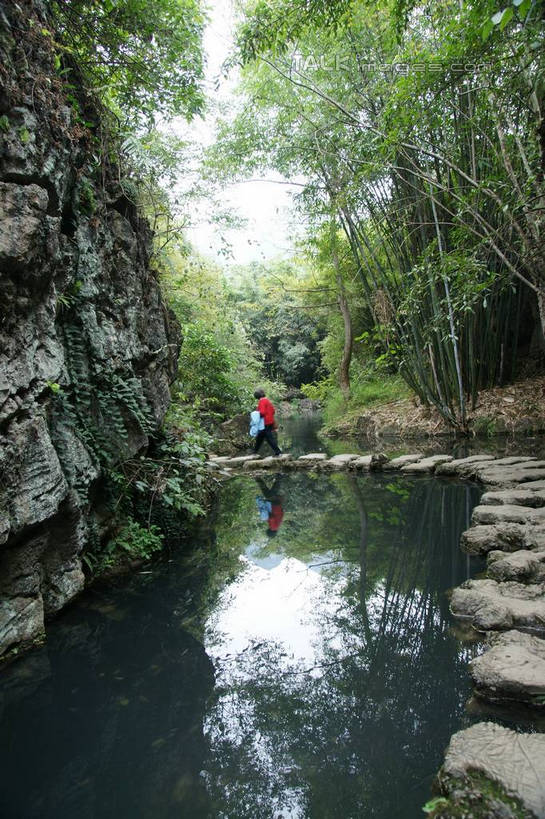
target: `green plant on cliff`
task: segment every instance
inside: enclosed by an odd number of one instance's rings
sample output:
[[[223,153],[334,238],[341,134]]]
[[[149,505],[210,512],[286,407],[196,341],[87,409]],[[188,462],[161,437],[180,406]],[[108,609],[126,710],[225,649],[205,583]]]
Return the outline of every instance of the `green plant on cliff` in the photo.
[[[95,577],[118,565],[122,565],[128,561],[141,561],[148,560],[157,552],[161,550],[163,543],[163,537],[158,527],[154,525],[144,526],[129,516],[124,522],[115,537],[107,541],[95,551],[86,553],[83,558],[85,564]]]
[[[205,17],[199,0],[103,0],[99,2],[84,0],[57,0],[52,4],[61,54],[68,54],[74,59],[86,82],[87,90],[98,94],[104,103],[130,122],[153,119],[158,110],[163,117],[181,115],[191,117],[203,108],[202,84],[203,62],[201,43]]]

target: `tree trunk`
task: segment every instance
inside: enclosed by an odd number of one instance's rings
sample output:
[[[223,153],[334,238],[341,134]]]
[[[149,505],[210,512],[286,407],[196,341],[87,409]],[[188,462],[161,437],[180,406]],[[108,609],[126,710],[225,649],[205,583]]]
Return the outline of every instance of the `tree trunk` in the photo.
[[[331,250],[338,292],[338,302],[344,324],[344,347],[339,369],[339,378],[340,386],[343,396],[347,401],[350,397],[350,376],[349,372],[352,355],[353,345],[353,335],[351,317],[340,266],[337,250],[336,226],[333,221],[331,236]]]

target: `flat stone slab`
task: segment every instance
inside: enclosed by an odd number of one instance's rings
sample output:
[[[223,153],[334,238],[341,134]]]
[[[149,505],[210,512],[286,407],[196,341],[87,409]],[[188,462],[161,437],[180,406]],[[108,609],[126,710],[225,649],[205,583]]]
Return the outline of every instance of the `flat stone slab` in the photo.
[[[375,469],[379,469],[388,462],[387,456],[383,454],[370,454],[372,455],[360,456],[357,459],[350,462],[349,467],[351,469],[366,471]]]
[[[468,580],[453,591],[450,604],[452,613],[456,616],[469,618],[477,630],[503,630],[519,627],[545,628],[545,583],[525,585],[514,581],[500,582],[490,579]]]
[[[524,484],[524,489],[528,491],[545,491],[545,479],[539,480],[529,481]]]
[[[238,456],[230,459],[224,462],[226,465],[233,466],[238,466],[250,461],[255,461],[260,460],[259,455],[247,455],[245,456]]]
[[[478,696],[495,703],[521,702],[538,708],[545,708],[545,641],[533,635],[515,630],[493,635],[490,638],[490,648],[483,654],[472,660],[469,666],[471,676],[475,685],[475,692]]]
[[[525,488],[514,488],[512,489],[490,491],[483,494],[480,500],[480,505],[516,505],[532,507],[536,508],[545,506],[545,490],[529,490]],[[527,485],[523,483],[523,487]]]
[[[281,468],[285,467],[288,462],[292,461],[292,455],[288,453],[278,456],[269,456],[262,458],[247,461],[243,465],[243,471],[259,471],[260,469]]]
[[[309,453],[299,457],[297,460],[302,462],[317,461],[324,461],[328,458],[327,454],[323,453]]]
[[[477,525],[465,531],[461,537],[461,549],[467,553],[483,555],[493,550],[501,550],[505,552],[513,552],[519,549],[536,549],[545,548],[545,526],[514,523],[504,523],[496,525]]]
[[[417,474],[422,473],[432,473],[438,465],[441,464],[452,461],[453,457],[449,455],[440,454],[424,458],[416,462],[405,464],[407,465],[401,467],[401,473],[408,473]]]
[[[489,524],[496,525],[506,523],[537,524],[545,524],[545,508],[532,508],[523,506],[506,504],[504,505],[480,505],[475,507],[472,514],[472,523],[479,524]]]
[[[497,466],[509,466],[538,460],[535,456],[506,456],[501,458],[494,458],[494,464]]]
[[[527,459],[512,466],[502,466],[498,460],[490,463],[479,466],[475,470],[474,476],[484,484],[492,486],[514,487],[518,484],[545,479],[545,461],[532,461]]]
[[[537,549],[533,551],[527,550],[518,550],[510,554],[506,554],[501,551],[490,551],[487,557],[487,571],[488,577],[499,582],[513,580],[520,582],[535,583],[545,583],[545,549]]]
[[[327,463],[334,464],[339,464],[344,465],[356,460],[360,457],[356,454],[340,454],[331,457]]]
[[[503,790],[520,801],[530,816],[545,817],[545,734],[521,734],[490,722],[481,722],[453,735],[448,746],[440,776],[441,785],[446,794],[455,797],[456,790],[467,788],[474,773],[480,773],[490,780],[502,786]],[[466,814],[509,819],[522,816],[520,812],[513,813],[509,807],[500,803],[497,812],[488,811],[479,813],[471,811]]]
[[[449,462],[443,463],[437,466],[436,474],[444,476],[464,475],[473,471],[476,466],[482,463],[495,460],[494,456],[486,454],[482,454],[459,459],[455,459]]]
[[[405,466],[415,462],[419,461],[424,457],[422,453],[418,453],[414,454],[409,454],[397,457],[391,460],[384,464],[383,469],[386,470],[396,470],[400,469]]]

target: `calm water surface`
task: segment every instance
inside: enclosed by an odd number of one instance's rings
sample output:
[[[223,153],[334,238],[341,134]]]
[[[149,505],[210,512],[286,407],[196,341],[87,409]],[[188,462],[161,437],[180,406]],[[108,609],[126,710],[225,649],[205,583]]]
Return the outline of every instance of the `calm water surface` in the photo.
[[[474,649],[457,641],[448,612],[447,590],[478,570],[459,549],[459,537],[480,494],[474,486],[436,480],[376,476],[290,474],[261,480],[242,478],[227,483],[199,536],[141,574],[95,587],[50,625],[48,644],[3,671],[0,677],[0,815],[5,819],[36,817],[71,819],[194,817],[418,817],[450,735],[468,721],[464,707],[471,690],[466,666]]]

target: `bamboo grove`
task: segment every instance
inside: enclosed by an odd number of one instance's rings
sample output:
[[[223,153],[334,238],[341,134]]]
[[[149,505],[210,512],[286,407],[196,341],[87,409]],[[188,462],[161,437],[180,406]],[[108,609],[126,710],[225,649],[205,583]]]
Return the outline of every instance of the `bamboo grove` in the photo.
[[[545,139],[544,4],[525,0],[499,10],[493,2],[453,2],[378,5],[362,0],[330,4],[276,2],[250,4],[238,30],[239,94],[236,114],[224,120],[207,160],[217,178],[238,178],[272,167],[290,179],[303,180],[296,201],[309,234],[329,227],[332,236],[345,234],[372,329],[392,364],[425,403],[433,405],[455,428],[466,430],[468,409],[476,402],[478,390],[515,378],[523,350],[542,349],[545,324],[545,252],[541,238],[545,209]]]

